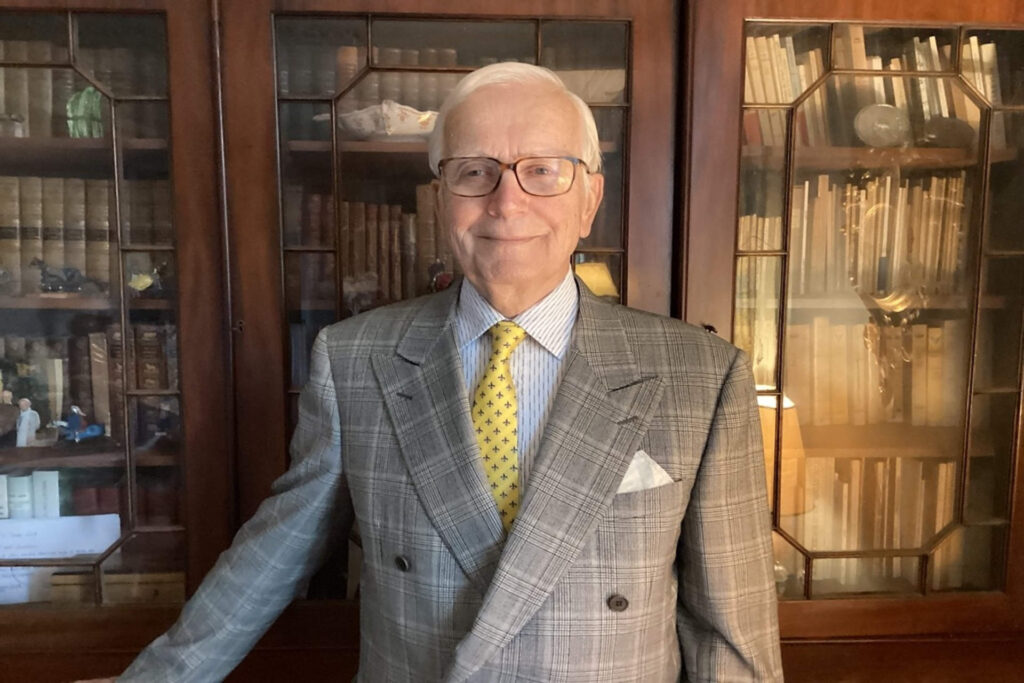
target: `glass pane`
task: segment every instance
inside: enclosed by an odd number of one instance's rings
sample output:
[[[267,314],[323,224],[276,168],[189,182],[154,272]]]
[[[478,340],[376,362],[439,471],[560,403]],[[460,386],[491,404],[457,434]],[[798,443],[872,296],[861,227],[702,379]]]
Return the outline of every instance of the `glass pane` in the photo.
[[[366,21],[359,19],[278,17],[275,22],[275,37],[278,93],[282,96],[332,95],[348,86],[359,70],[366,66]]]
[[[129,387],[134,390],[147,391],[178,390],[178,371],[177,328],[169,311],[146,311],[144,316],[133,311],[131,330],[132,344],[132,371],[128,373]]]
[[[775,473],[774,469],[775,459],[776,418],[778,398],[772,395],[759,395],[757,399],[764,452],[764,463],[766,475],[766,488],[768,495],[769,508],[773,510],[775,505],[774,488]]]
[[[624,22],[543,22],[541,26],[541,65],[553,70],[561,77],[567,88],[589,103],[620,103],[625,101],[626,91],[628,24]]]
[[[991,140],[990,159],[988,248],[992,250],[1024,250],[1024,231],[1020,230],[1021,200],[1024,195],[1024,175],[1021,171],[1022,163],[1021,151],[1024,147],[1024,112],[1000,112],[1002,119],[993,118],[990,134]],[[999,122],[1003,122],[1003,131],[999,130]]]
[[[55,604],[95,604],[98,595],[95,584],[95,574],[90,566],[37,567],[18,566],[16,567],[0,567],[0,605],[19,604],[33,602],[49,602]],[[0,522],[0,529],[6,530],[9,535],[17,525]],[[69,576],[84,577],[73,581],[74,587],[70,589],[66,588]],[[3,530],[0,535],[6,535]]]
[[[981,117],[979,109],[965,93],[961,80],[950,77],[915,77],[830,75],[822,86],[824,97],[811,96],[797,110],[799,140],[821,137],[817,144],[851,148],[842,150],[798,148],[799,161],[835,169],[864,167],[881,168],[892,166],[962,167],[976,164],[979,158],[978,133]],[[875,151],[869,154],[859,148],[897,148],[915,146],[901,153]],[[819,137],[811,130],[822,132]]]
[[[285,256],[285,289],[288,312],[290,346],[291,350],[292,384],[293,388],[300,388],[305,384],[309,368],[309,353],[316,335],[320,328],[337,320],[337,313],[335,308],[336,290],[335,256],[331,253],[287,252]],[[366,301],[370,302],[367,308],[377,301],[376,273],[371,286],[367,281]]]
[[[969,30],[962,48],[962,74],[988,102],[995,106],[1024,104],[1024,80],[1021,76],[1021,67],[1024,63],[1024,46],[1021,45],[1020,32],[1011,30]]]
[[[777,595],[780,600],[787,600],[802,599],[804,595],[805,565],[804,556],[778,533],[773,533],[774,575]]]
[[[750,104],[787,103],[793,101],[809,89],[811,85],[826,72],[828,26],[818,25],[796,24],[789,25],[776,23],[764,24],[749,23],[746,28],[745,57],[744,102]]]
[[[67,47],[68,36],[66,15],[54,13],[22,12],[1,11],[0,19],[0,59],[10,62],[49,63],[67,63],[69,58]]]
[[[366,75],[339,101],[337,127],[340,138],[344,140],[377,140],[393,142],[423,142],[433,129],[436,113],[427,109],[436,109],[458,79],[458,74],[430,74],[411,71],[388,71]]]
[[[621,302],[622,280],[622,254],[594,253],[576,253],[573,257],[573,268],[576,274],[595,295],[616,303]]]
[[[933,551],[929,559],[929,580],[930,590],[937,591],[960,590],[999,590],[1003,583],[1003,569],[1007,562],[1005,549],[1007,526],[969,526],[959,528],[945,538],[941,544]]]
[[[957,41],[957,30],[953,28],[918,28],[875,27],[853,24],[841,24],[836,26],[834,36],[833,61],[837,69],[912,71],[951,71],[954,65],[953,48]]]
[[[744,145],[741,156],[741,181],[739,189],[739,217],[737,249],[742,252],[775,251],[782,249],[782,243],[785,179],[785,151],[783,147],[773,148],[761,146],[759,141],[758,146]],[[797,215],[803,205],[802,187],[797,187],[794,194],[794,225],[798,225],[801,217]],[[768,110],[759,110],[746,113],[767,117],[782,113]],[[781,116],[782,126],[784,131],[785,117]]]
[[[166,51],[166,32],[164,18],[159,14],[118,14],[97,13],[76,15],[77,35],[77,64],[99,84],[117,97],[167,95]]]
[[[170,308],[177,297],[177,283],[174,251],[136,251],[124,253],[124,270],[129,303],[133,308],[158,310]]]
[[[290,154],[329,150],[329,143],[331,138],[330,127],[330,106],[326,104],[307,102],[281,103],[279,111],[279,121],[281,144],[285,148],[281,151]],[[310,144],[314,141],[320,144]]]
[[[185,601],[185,559],[186,553],[184,533],[179,531],[169,532],[151,532],[135,534],[106,559],[102,566],[102,604],[179,604]]]
[[[852,558],[830,558],[814,559],[813,566],[812,595],[816,598],[854,594],[904,594],[917,592],[916,577],[918,562],[918,557]],[[896,566],[901,567],[897,573]],[[903,566],[908,567],[904,572]]]
[[[604,176],[604,196],[593,223],[591,234],[580,241],[579,249],[594,248],[621,248],[623,244],[624,223],[623,212],[625,189],[624,174],[625,126],[624,122],[625,110],[614,107],[597,107],[592,110],[597,128],[601,147],[602,161],[601,172]]]
[[[985,264],[982,289],[982,308],[975,357],[974,384],[975,390],[1012,390],[1018,386],[1020,367],[1021,341],[1021,328],[1024,311],[1024,257],[989,257]]]
[[[176,412],[178,405],[176,400],[145,398],[136,401],[138,440],[137,450],[139,454],[137,461],[135,497],[135,527],[162,527],[179,525],[183,522],[181,497],[183,479],[179,465],[180,432],[179,417]]]
[[[1014,429],[1017,413],[1017,394],[981,394],[974,397],[971,420],[971,441],[969,453],[970,480],[967,491],[967,510],[972,521],[1004,520],[1009,518],[1014,442]]]
[[[431,21],[396,19],[374,19],[372,27],[373,43],[373,64],[380,66],[417,63],[426,67],[477,67],[500,61],[516,61],[534,63],[536,58],[535,23],[528,21],[492,21],[484,22],[462,21]],[[414,61],[412,51],[419,52]]]
[[[736,289],[736,317],[734,323],[734,343],[749,354],[753,367],[755,383],[768,389],[776,388],[776,362],[779,331],[779,304],[781,277],[781,257],[738,257],[737,262]]]

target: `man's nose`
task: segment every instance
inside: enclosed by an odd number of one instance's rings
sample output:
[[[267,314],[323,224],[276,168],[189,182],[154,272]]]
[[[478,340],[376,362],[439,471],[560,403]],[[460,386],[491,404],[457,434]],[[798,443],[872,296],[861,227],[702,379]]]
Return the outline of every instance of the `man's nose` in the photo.
[[[488,197],[488,212],[493,216],[498,217],[515,214],[523,210],[528,202],[530,196],[522,190],[512,168],[507,168],[503,170],[497,186]]]

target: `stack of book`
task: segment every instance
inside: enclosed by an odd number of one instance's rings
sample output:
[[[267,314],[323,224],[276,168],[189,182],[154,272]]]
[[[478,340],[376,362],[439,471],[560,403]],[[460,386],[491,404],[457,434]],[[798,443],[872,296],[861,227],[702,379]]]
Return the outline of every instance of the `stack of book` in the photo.
[[[961,319],[950,319],[933,323],[878,327],[875,323],[859,324],[832,323],[828,318],[819,316],[810,323],[790,323],[786,330],[785,391],[798,407],[801,423],[817,425],[869,425],[892,423],[934,427],[955,427],[962,424],[967,382],[967,322]]]
[[[13,335],[0,336],[0,357],[6,361],[6,366],[16,368],[15,375],[0,377],[4,387],[16,392],[14,399],[29,398],[43,425],[68,418],[71,405],[77,405],[85,415],[88,423],[104,424],[106,435],[120,441],[122,435],[124,390],[124,344],[119,326],[113,325],[104,330],[83,335],[44,338]],[[130,388],[139,390],[178,391],[178,365],[177,328],[173,325],[138,324],[130,326],[128,343],[132,348],[132,365],[128,368],[127,379]],[[144,440],[167,420],[165,401],[149,406],[150,399],[140,398],[134,428],[138,438]],[[17,390],[22,387],[31,387],[34,393],[23,395]]]
[[[439,234],[433,188],[429,184],[416,187],[416,213],[406,213],[400,205],[353,201],[341,203],[337,211],[338,224],[336,228],[334,199],[331,195],[312,192],[298,184],[285,188],[283,237],[285,246],[293,248],[292,257],[286,260],[286,296],[290,309],[298,309],[317,301],[333,301],[336,293],[335,258],[340,265],[341,285],[346,316],[372,307],[416,296],[430,291],[437,274],[454,272],[454,262],[444,236]],[[321,248],[336,246],[335,251],[324,253]],[[305,247],[313,251],[302,252]]]
[[[806,463],[805,513],[792,520],[793,528],[809,549],[823,551],[890,549],[916,550],[927,546],[938,532],[952,521],[957,487],[957,467],[954,461],[935,458],[894,457],[890,458],[840,456],[808,457]],[[824,582],[818,591],[892,591],[894,582],[916,586],[919,567],[918,556],[890,558],[859,558],[820,560],[815,563],[815,580]],[[934,553],[931,571],[933,590],[963,586],[964,550],[963,536],[955,534]]]
[[[111,258],[112,246],[116,233],[113,229],[113,181],[97,179],[21,177],[0,176],[0,293],[7,295],[27,295],[50,291],[41,262],[51,271],[72,268],[89,280],[94,291],[109,291],[116,264]]]
[[[899,179],[887,174],[859,182],[837,181],[824,174],[797,184],[793,192],[790,250],[791,268],[790,295],[817,295],[854,290],[865,294],[882,295],[911,288],[929,295],[962,294],[966,259],[967,200],[972,194],[964,190],[968,178],[962,170]],[[778,217],[768,217],[763,220],[770,225],[778,221]],[[757,226],[762,217],[748,217]]]

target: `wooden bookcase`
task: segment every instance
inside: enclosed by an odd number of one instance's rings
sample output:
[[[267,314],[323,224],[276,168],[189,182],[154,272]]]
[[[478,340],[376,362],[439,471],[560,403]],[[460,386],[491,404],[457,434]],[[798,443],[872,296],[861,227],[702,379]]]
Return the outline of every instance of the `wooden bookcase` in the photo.
[[[777,540],[802,546],[779,607],[787,679],[961,680],[949,668],[973,649],[986,654],[971,661],[978,677],[997,678],[1018,665],[1024,608],[1024,505],[1020,491],[1022,450],[1019,289],[999,292],[996,261],[1019,263],[1021,235],[1004,217],[1020,211],[1006,204],[1021,176],[1018,141],[995,143],[994,117],[1015,121],[1020,109],[1015,82],[1004,83],[1005,99],[993,108],[987,94],[969,100],[984,111],[973,124],[978,140],[959,150],[949,142],[872,147],[853,136],[826,144],[808,144],[817,94],[794,93],[795,106],[758,103],[778,102],[743,86],[751,76],[748,36],[793,36],[812,28],[830,49],[849,26],[863,26],[869,40],[890,31],[900,41],[931,35],[950,36],[954,56],[973,34],[983,43],[1000,34],[1012,39],[999,49],[1016,54],[1022,7],[1012,2],[951,6],[909,1],[874,5],[733,0],[712,6],[696,3],[689,7],[684,95],[687,136],[680,147],[686,160],[679,279],[685,284],[677,315],[709,325],[751,350],[762,371],[766,442],[781,449],[781,458],[767,457],[780,481],[774,488]],[[964,210],[959,288],[937,284],[922,302],[892,307],[881,296],[890,285],[841,280],[817,293],[806,286],[799,249],[802,192],[816,200],[830,195],[803,189],[821,179],[821,191],[844,193],[847,182],[868,193],[888,172],[893,187],[958,176],[963,171],[974,196],[944,200]],[[811,487],[811,466],[835,467],[835,498],[864,496],[875,475],[862,474],[870,465],[892,482],[904,462],[939,474],[927,490],[948,490],[946,535],[979,514],[969,506],[979,493],[970,489],[972,471],[997,468],[1002,486],[988,492],[1000,513],[991,519],[1003,536],[990,547],[992,574],[975,586],[965,579],[951,591],[928,544],[909,550],[921,575],[868,586],[840,573],[841,581],[793,585],[815,566],[839,568],[846,562],[862,562],[859,576],[880,562],[899,540],[872,538],[870,530],[848,530],[837,501],[829,538],[802,536],[788,520],[823,514],[812,494],[794,496],[797,467],[807,467],[807,488]],[[944,426],[942,417],[911,426],[911,382],[921,382],[911,353],[891,366],[907,380],[906,424],[892,418],[858,427],[844,402],[838,425],[826,415],[775,418],[777,401],[808,411],[816,405],[799,396],[796,333],[818,321],[826,331],[853,337],[867,317],[891,322],[903,314],[910,329],[931,330],[938,345],[963,320],[967,330],[976,329],[973,355],[965,349],[953,359],[960,375],[945,392],[956,396],[957,426]],[[891,95],[882,70],[872,74],[838,59],[816,86],[823,93],[834,83],[857,98],[856,84],[880,84],[875,96]],[[754,188],[768,176],[781,222],[753,235],[751,229],[765,212]],[[998,351],[987,347],[985,325],[1003,307],[1010,308]],[[941,82],[972,80],[967,63],[935,68],[931,78]],[[1005,404],[999,427],[974,424],[983,402]],[[786,143],[768,144],[767,114],[779,116]],[[871,217],[858,224],[849,214],[836,220],[870,239]],[[854,375],[857,359],[848,356],[830,387]],[[1001,383],[978,378],[1001,357]],[[760,294],[736,292],[754,279],[761,282]],[[901,526],[879,508],[877,525]],[[838,211],[856,211],[856,200],[835,202]],[[995,432],[998,436],[997,461],[990,460]],[[904,71],[906,84],[927,82]],[[830,392],[827,375],[815,389]],[[760,324],[769,331],[759,336],[750,329]],[[849,520],[871,517],[862,509]]]
[[[29,206],[34,187],[61,194],[43,196],[42,258],[50,268],[77,267],[91,282],[62,291],[22,268],[21,287],[8,287],[0,299],[1,334],[14,341],[14,361],[25,338],[46,354],[47,389],[41,394],[33,359],[16,371],[5,365],[7,387],[33,394],[46,422],[68,417],[68,404],[82,404],[89,423],[104,424],[105,434],[92,440],[0,449],[0,470],[12,476],[49,471],[60,480],[60,513],[69,520],[106,517],[118,539],[103,552],[89,556],[28,562],[41,575],[58,570],[47,582],[52,602],[33,600],[0,608],[0,668],[5,679],[62,680],[117,671],[129,656],[172,622],[185,589],[193,589],[231,538],[234,526],[231,448],[232,430],[226,287],[220,213],[211,21],[207,2],[120,1],[48,2],[3,2],[2,40],[17,47],[3,56],[5,73],[20,72],[30,85],[29,135],[0,137],[0,165],[6,188],[17,187]],[[78,109],[73,117],[103,126],[73,133],[65,120],[67,94],[95,93],[100,107]],[[20,245],[7,229],[7,257],[20,247],[23,266],[34,235],[30,209],[22,220]],[[123,367],[104,373],[119,343]],[[131,221],[131,208],[144,206],[149,218]],[[8,555],[4,572],[25,571]],[[43,424],[38,439],[52,439],[57,433]],[[92,374],[81,375],[83,345]],[[72,232],[84,215],[85,238]],[[135,333],[135,344],[125,344],[123,329]],[[72,380],[65,385],[56,377],[66,368]],[[85,203],[70,198],[84,188]],[[19,110],[18,95],[4,101]],[[69,86],[62,101],[56,91]]]

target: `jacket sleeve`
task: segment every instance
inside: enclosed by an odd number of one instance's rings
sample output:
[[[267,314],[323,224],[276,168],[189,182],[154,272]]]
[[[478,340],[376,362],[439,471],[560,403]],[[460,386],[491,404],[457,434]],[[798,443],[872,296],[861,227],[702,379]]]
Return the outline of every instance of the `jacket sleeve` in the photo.
[[[721,683],[732,681],[782,681],[775,587],[773,583],[770,516],[766,498],[762,442],[752,376],[746,355],[737,351],[722,387],[684,521],[677,554],[679,589],[677,625],[688,680]]]
[[[243,658],[296,595],[326,556],[330,542],[346,532],[351,521],[351,505],[341,466],[339,414],[327,348],[326,331],[321,331],[312,347],[310,377],[299,399],[299,422],[290,446],[292,462],[290,469],[272,485],[272,493],[245,524],[185,606],[179,618],[169,631],[153,641],[121,676],[118,681],[172,682],[214,681],[223,679]]]

